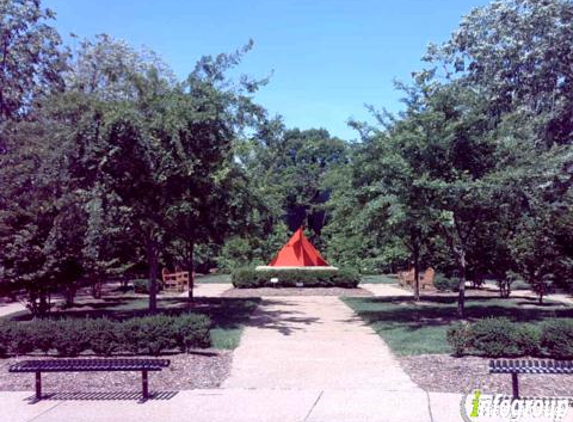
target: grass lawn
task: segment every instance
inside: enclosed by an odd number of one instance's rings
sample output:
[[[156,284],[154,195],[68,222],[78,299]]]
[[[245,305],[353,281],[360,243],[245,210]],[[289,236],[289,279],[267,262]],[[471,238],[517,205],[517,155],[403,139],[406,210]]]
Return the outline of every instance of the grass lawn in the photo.
[[[192,305],[184,298],[159,298],[158,303],[158,313],[167,313],[171,314],[186,311],[191,311],[208,315],[212,321],[211,338],[213,347],[217,349],[232,349],[238,346],[244,324],[259,303],[260,299],[254,298],[196,298]],[[120,296],[94,300],[83,300],[71,309],[52,311],[52,317],[58,318],[65,317],[83,318],[88,317],[105,317],[121,320],[136,316],[142,316],[148,314],[148,298]],[[19,312],[5,317],[17,320],[29,320],[32,316],[27,312]]]
[[[231,282],[231,275],[229,274],[208,274],[206,275],[196,276],[195,279],[195,283],[219,283],[230,284]]]
[[[396,276],[384,274],[379,274],[381,275],[365,275],[361,277],[361,283],[382,284],[398,284],[398,280]]]
[[[396,355],[409,355],[451,353],[451,349],[446,340],[446,330],[456,319],[457,298],[453,296],[428,296],[416,305],[409,297],[369,298],[343,298],[342,300],[369,324],[386,342]],[[493,316],[502,316],[514,321],[538,323],[547,318],[573,318],[573,308],[555,303],[548,303],[542,306],[535,305],[535,300],[520,298],[501,299],[494,297],[476,296],[466,298],[466,317],[470,321]]]

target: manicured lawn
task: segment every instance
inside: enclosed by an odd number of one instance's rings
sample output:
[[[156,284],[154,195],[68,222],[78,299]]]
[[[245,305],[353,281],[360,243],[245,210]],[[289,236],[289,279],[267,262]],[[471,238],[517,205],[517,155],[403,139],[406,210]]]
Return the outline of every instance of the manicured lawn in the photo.
[[[381,274],[379,275],[366,275],[362,276],[361,281],[361,283],[384,284],[398,284],[398,279],[393,275]]]
[[[258,304],[261,299],[251,298],[197,298],[191,305],[185,298],[163,298],[158,300],[158,312],[172,314],[187,311],[191,311],[208,315],[213,323],[211,333],[212,347],[219,349],[232,349],[238,346],[243,328],[245,323]],[[72,309],[53,311],[51,316],[56,318],[67,317],[81,318],[90,317],[105,317],[121,320],[136,316],[142,316],[148,314],[148,298],[123,296],[94,301],[83,301]],[[18,320],[29,320],[32,316],[27,312],[20,312],[7,317]]]
[[[343,298],[342,300],[369,324],[387,343],[394,353],[401,355],[436,354],[452,352],[446,340],[446,331],[451,324],[456,321],[456,312],[457,302],[455,297],[437,296],[424,297],[422,302],[416,304],[408,298]],[[573,318],[573,308],[554,303],[549,303],[543,306],[536,306],[535,301],[521,298],[511,299],[501,299],[493,297],[477,297],[467,298],[466,305],[466,311],[467,319],[471,321],[492,316],[502,316],[514,321],[538,323],[547,318]]]
[[[229,274],[210,274],[206,275],[196,276],[195,281],[195,283],[217,283],[217,284],[221,283],[230,284],[231,282],[231,275]]]

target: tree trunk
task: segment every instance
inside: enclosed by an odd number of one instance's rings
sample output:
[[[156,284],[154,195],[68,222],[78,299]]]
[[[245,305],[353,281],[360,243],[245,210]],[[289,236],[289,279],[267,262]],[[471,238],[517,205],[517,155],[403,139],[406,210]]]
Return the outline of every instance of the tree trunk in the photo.
[[[101,276],[99,274],[92,279],[91,288],[92,297],[95,299],[99,299],[101,298],[102,288]]]
[[[414,239],[413,247],[414,269],[414,300],[419,302],[420,296],[420,289],[419,276],[420,272],[419,257],[419,247],[418,242]]]
[[[188,244],[188,248],[187,267],[189,274],[189,284],[188,297],[192,302],[194,298],[193,294],[194,280],[194,271],[193,273],[194,265],[194,241],[190,240]]]
[[[458,300],[457,315],[460,319],[464,317],[465,301],[465,292],[466,270],[466,265],[465,248],[462,246],[459,253],[459,288]]]
[[[50,305],[49,307],[47,295],[45,292],[40,292],[39,296],[39,300],[38,311],[37,310],[38,315],[42,316],[46,315],[49,311]]]
[[[150,238],[147,243],[148,262],[149,268],[149,311],[154,313],[157,309],[157,274],[158,264],[157,249],[156,244],[154,240]]]

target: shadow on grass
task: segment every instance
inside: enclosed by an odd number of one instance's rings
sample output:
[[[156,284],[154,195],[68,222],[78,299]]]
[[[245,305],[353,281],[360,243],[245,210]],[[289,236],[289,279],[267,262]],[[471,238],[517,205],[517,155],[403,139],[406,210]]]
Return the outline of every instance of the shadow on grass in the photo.
[[[95,318],[104,317],[116,320],[124,320],[129,318],[160,314],[167,315],[176,315],[189,312],[204,314],[210,317],[213,323],[213,328],[236,329],[244,325],[261,300],[257,298],[196,298],[192,301],[186,298],[162,298],[158,300],[158,311],[152,314],[148,309],[148,298],[133,298],[123,297],[121,298],[107,298],[102,301],[83,303],[73,308],[54,311],[47,317],[56,319],[69,317],[74,318]],[[14,320],[24,321],[33,319],[30,314],[14,316]]]
[[[390,328],[394,326],[408,327],[413,330],[425,327],[448,325],[454,321],[458,320],[456,315],[457,305],[457,298],[452,296],[424,296],[421,301],[417,303],[407,296],[400,297],[356,298],[344,299],[367,323],[381,323]],[[523,298],[513,299],[503,299],[487,296],[475,296],[466,299],[465,319],[472,321],[490,317],[505,317],[516,322],[538,322],[548,318],[573,318],[573,308],[554,303],[539,306],[534,299],[528,300]]]

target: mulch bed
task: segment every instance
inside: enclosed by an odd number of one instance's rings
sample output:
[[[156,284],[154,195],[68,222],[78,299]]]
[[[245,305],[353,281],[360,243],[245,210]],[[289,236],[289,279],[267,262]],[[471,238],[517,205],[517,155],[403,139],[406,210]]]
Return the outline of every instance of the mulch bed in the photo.
[[[181,390],[218,388],[229,375],[232,361],[232,351],[204,349],[193,353],[164,356],[160,359],[170,359],[171,365],[159,372],[150,372],[150,391],[177,391]],[[42,373],[43,390],[47,393],[82,392],[114,392],[141,391],[141,372],[65,372],[63,373]],[[33,359],[42,359],[47,358],[42,355],[32,357],[0,359],[0,391],[19,391],[28,390],[33,391],[35,387],[34,373],[13,374],[8,372],[9,366],[17,362]],[[90,356],[81,356],[87,358]]]
[[[313,288],[309,287],[303,288],[289,288],[285,287],[277,288],[266,288],[233,288],[223,292],[222,297],[243,298],[269,296],[325,296],[364,297],[373,296],[372,293],[361,288],[340,288],[336,287],[328,288]]]
[[[491,375],[488,371],[488,364],[490,359],[477,357],[466,357],[458,358],[447,355],[418,355],[398,358],[403,368],[415,383],[427,391],[434,392],[469,393],[476,389],[480,389],[485,394],[505,394],[512,395],[511,374],[501,374]],[[524,397],[569,397],[573,388],[573,375],[520,375],[519,380],[520,395]]]

